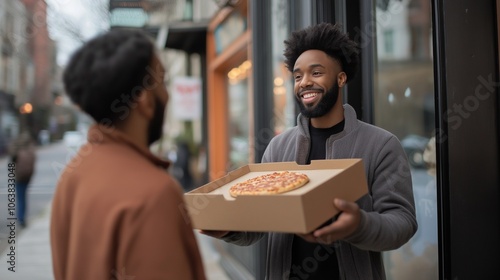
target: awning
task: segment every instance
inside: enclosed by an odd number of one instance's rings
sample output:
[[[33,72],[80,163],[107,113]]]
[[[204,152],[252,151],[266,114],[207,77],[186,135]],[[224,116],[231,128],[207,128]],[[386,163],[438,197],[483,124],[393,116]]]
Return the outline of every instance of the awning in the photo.
[[[169,22],[168,25],[161,28],[158,35],[157,40],[161,47],[173,49],[182,50],[188,53],[197,53],[201,54],[206,52],[206,37],[208,25],[208,20],[194,22],[188,21]]]

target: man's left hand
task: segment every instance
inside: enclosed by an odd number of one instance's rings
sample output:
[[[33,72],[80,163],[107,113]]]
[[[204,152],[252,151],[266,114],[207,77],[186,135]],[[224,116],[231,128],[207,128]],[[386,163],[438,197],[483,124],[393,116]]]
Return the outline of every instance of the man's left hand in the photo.
[[[335,207],[341,211],[341,213],[335,222],[316,230],[309,234],[299,236],[309,242],[315,243],[330,244],[338,240],[341,240],[349,236],[355,232],[358,227],[360,223],[361,216],[359,206],[355,203],[335,198],[333,204],[334,202]]]

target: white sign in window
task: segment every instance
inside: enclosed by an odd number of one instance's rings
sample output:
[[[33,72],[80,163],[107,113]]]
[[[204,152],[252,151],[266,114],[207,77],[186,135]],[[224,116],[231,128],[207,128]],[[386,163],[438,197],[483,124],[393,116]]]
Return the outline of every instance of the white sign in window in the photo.
[[[175,118],[181,120],[196,120],[201,118],[202,98],[202,83],[200,78],[194,77],[177,77],[173,79],[172,101],[171,99],[172,104],[173,112]]]

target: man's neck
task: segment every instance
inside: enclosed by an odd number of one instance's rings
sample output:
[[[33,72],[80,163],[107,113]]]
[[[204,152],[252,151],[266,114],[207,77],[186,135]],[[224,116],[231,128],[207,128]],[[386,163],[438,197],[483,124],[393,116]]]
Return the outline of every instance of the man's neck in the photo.
[[[341,102],[338,101],[334,106],[328,113],[321,117],[316,118],[312,118],[310,121],[311,125],[315,128],[329,128],[341,122],[344,118],[344,109]]]
[[[144,148],[149,149],[148,141],[146,135],[148,134],[144,131],[139,131],[138,128],[143,126],[131,124],[129,121],[129,123],[122,125],[117,126],[117,129],[121,131],[122,133],[126,135],[130,142],[131,142],[137,146],[140,147]]]

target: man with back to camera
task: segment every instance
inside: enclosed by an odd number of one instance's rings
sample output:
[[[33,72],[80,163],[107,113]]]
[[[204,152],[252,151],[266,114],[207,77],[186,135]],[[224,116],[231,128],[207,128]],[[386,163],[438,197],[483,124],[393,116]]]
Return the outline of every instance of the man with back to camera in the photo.
[[[161,137],[165,107],[168,100],[168,94],[163,82],[165,70],[150,39],[140,31],[112,30],[91,40],[73,54],[63,76],[66,91],[73,102],[97,122],[88,131],[88,142],[68,164],[60,177],[52,205],[51,236],[54,276],[58,279],[205,279],[203,268],[195,237],[184,209],[183,194],[179,185],[165,170],[169,164],[150,153],[149,145]]]
[[[354,109],[348,104],[343,105],[341,90],[356,74],[359,61],[359,50],[357,44],[344,33],[339,25],[322,23],[293,33],[285,43],[285,64],[292,73],[294,81],[294,93],[301,112],[297,120],[298,125],[273,138],[263,154],[262,162],[279,162],[294,161],[300,164],[308,164],[311,160],[326,159],[362,158],[366,172],[369,192],[355,203],[334,198],[334,206],[341,211],[340,215],[308,235],[298,235],[278,233],[269,233],[266,272],[266,280],[294,279],[386,279],[381,252],[398,248],[407,242],[417,230],[410,170],[405,153],[398,139],[389,132],[358,120]],[[242,246],[250,245],[264,237],[265,233],[214,231],[202,231],[202,233]]]

